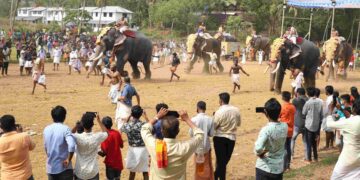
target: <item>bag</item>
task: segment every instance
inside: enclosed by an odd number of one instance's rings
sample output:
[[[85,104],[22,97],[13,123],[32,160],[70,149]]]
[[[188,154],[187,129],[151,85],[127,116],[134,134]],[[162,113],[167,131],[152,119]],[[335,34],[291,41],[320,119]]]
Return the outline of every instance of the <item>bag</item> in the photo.
[[[50,53],[48,51],[46,54],[46,58],[50,58]]]

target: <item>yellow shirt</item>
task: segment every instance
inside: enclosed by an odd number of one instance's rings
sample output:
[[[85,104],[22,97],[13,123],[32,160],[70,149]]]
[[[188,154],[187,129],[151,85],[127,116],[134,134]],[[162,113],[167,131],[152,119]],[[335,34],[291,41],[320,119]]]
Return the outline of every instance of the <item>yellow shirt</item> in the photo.
[[[186,180],[186,167],[187,161],[193,154],[198,146],[203,142],[203,138],[204,134],[203,131],[198,128],[194,129],[194,137],[190,140],[181,142],[176,140],[177,139],[173,139],[163,138],[167,146],[168,164],[168,168],[160,168],[162,169],[157,168],[156,154],[155,145],[155,138],[151,133],[153,129],[151,124],[147,123],[142,126],[141,135],[145,143],[147,149],[151,157],[150,172],[150,180],[174,179],[179,180]]]
[[[32,169],[30,160],[29,156],[29,152],[35,148],[35,144],[26,133],[18,133],[15,131],[3,134],[0,138],[0,151],[1,173],[1,177],[0,179],[7,180],[7,179],[26,180],[32,175]]]

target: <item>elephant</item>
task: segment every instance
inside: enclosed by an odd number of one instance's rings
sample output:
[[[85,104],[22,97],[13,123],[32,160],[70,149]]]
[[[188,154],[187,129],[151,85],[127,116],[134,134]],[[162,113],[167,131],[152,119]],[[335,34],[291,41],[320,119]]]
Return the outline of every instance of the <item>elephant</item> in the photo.
[[[128,31],[133,37],[126,36],[118,30],[114,28],[110,28],[102,37],[102,46],[104,46],[105,52],[109,50],[113,50],[117,60],[116,65],[117,70],[121,76],[127,76],[127,72],[123,70],[125,65],[129,60],[129,62],[133,70],[132,75],[134,79],[140,79],[140,72],[138,68],[138,62],[142,62],[145,70],[145,79],[151,79],[150,62],[151,64],[152,48],[153,48],[152,43],[143,33],[137,32]]]
[[[221,49],[221,41],[214,39],[206,39],[196,34],[190,34],[187,38],[187,49],[189,64],[185,71],[187,72],[185,73],[190,73],[193,68],[194,63],[197,61],[197,58],[203,58],[204,62],[203,72],[208,73],[209,73],[209,66],[210,56],[206,53],[208,52],[212,52],[216,53],[217,57],[217,58],[216,62],[220,72],[224,72],[224,68],[222,65],[220,61]]]
[[[329,65],[329,70],[326,77],[326,82],[328,81],[330,77],[337,79],[337,75],[341,75],[345,80],[347,77],[347,68],[353,54],[353,49],[350,44],[343,40],[342,40],[335,38],[331,38],[330,40],[326,41],[323,47],[323,54],[325,61],[323,64],[324,66],[325,64]]]
[[[250,47],[254,48],[255,59],[256,61],[256,55],[257,51],[261,50],[264,51],[264,61],[265,61],[269,60],[270,48],[270,39],[266,37],[259,36],[253,37],[255,36],[249,38],[249,40],[248,45],[249,43]]]
[[[315,78],[317,70],[320,60],[320,52],[318,47],[312,42],[302,38],[300,38],[298,44],[294,44],[290,40],[283,38],[277,38],[273,43],[271,47],[271,51],[270,58],[269,67],[271,71],[270,74],[270,92],[275,90],[276,94],[281,92],[282,85],[286,69],[292,70],[299,70],[303,72],[305,84],[304,85],[305,88],[311,87],[315,87]]]

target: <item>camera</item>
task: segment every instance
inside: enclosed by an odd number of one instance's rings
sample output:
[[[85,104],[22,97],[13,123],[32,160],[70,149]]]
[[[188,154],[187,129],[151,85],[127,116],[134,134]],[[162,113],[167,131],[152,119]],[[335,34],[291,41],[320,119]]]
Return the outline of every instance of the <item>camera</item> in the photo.
[[[256,107],[256,113],[265,113],[265,107]]]

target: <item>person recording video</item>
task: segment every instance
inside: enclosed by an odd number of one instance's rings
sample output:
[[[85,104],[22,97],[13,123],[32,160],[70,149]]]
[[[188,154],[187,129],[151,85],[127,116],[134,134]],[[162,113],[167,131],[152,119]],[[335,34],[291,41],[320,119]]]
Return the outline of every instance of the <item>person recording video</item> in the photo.
[[[256,179],[276,179],[281,180],[283,179],[284,163],[284,159],[285,151],[284,147],[287,136],[288,127],[286,123],[279,122],[279,118],[281,110],[281,106],[279,102],[275,98],[271,98],[265,103],[264,107],[260,108],[256,108],[256,113],[263,113],[269,121],[266,126],[262,128],[257,139],[255,143],[255,153],[258,157],[256,164]]]

